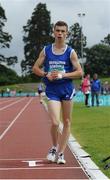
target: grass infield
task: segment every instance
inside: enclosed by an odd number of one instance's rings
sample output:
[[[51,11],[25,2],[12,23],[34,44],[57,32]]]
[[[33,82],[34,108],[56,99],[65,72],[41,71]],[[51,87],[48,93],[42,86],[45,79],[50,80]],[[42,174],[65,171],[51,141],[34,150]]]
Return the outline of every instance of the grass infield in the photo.
[[[85,151],[89,153],[91,155],[91,159],[98,165],[102,172],[110,178],[110,168],[109,168],[105,170],[104,167],[107,163],[110,163],[110,159],[105,162],[102,163],[101,161],[105,158],[109,156],[110,156],[110,107],[91,107],[89,108],[85,107],[83,103],[77,103],[75,102],[73,107],[72,118],[71,131],[74,136]]]

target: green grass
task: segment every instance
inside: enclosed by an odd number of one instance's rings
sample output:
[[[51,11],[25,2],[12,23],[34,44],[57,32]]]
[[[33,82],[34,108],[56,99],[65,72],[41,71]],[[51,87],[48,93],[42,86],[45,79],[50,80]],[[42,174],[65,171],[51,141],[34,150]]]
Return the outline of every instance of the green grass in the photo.
[[[90,154],[91,155],[91,159],[98,165],[103,172],[104,173],[110,178],[110,167],[108,170],[104,170],[104,168],[103,168],[105,164],[101,163],[101,161],[102,159],[108,157],[106,156],[110,156],[110,107],[95,107],[87,108],[81,103],[75,103],[73,109],[72,120],[72,124],[71,129],[72,133],[84,150]],[[110,160],[107,161],[110,162]]]
[[[4,86],[0,86],[0,92],[2,88],[3,89],[6,90],[7,88],[7,87],[11,89],[9,90],[16,90],[17,91],[22,90],[24,92],[36,92],[37,90],[37,83],[25,83],[21,84],[9,85]]]

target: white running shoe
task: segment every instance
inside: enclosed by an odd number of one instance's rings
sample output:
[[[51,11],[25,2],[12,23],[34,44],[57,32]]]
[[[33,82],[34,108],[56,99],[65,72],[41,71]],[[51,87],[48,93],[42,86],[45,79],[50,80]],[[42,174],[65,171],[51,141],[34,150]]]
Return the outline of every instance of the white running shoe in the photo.
[[[58,164],[65,164],[66,162],[64,158],[64,154],[62,153],[58,155],[57,165]]]
[[[57,161],[56,160],[56,157],[57,153],[56,149],[52,148],[51,150],[50,148],[48,155],[47,156],[47,160],[53,162]]]

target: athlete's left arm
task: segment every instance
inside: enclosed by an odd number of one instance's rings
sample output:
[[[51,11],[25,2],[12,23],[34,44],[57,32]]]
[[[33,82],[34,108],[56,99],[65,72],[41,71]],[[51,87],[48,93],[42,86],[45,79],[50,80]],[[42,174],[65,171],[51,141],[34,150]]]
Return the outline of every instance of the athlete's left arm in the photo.
[[[64,74],[63,77],[68,78],[78,78],[83,76],[83,71],[79,62],[77,55],[75,51],[74,50],[71,54],[71,60],[73,67],[75,70],[73,72],[69,72]]]

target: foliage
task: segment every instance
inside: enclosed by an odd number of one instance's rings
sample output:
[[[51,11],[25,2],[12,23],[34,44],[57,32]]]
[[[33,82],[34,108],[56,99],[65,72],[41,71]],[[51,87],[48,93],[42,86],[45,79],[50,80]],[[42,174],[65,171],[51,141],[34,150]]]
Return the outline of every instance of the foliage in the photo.
[[[9,68],[5,67],[7,66],[1,65],[0,66],[0,86],[7,85],[22,83],[39,82],[41,79],[33,74],[22,76],[21,77],[17,75],[17,73],[13,70]]]
[[[0,7],[0,48],[7,47],[9,48],[9,42],[11,41],[12,37],[12,36],[7,33],[3,31],[3,27],[5,26],[5,23],[7,19],[6,18],[4,9],[1,7],[1,4]]]
[[[105,76],[109,76],[110,74],[110,47],[106,45],[102,44],[97,44],[99,45],[95,45],[91,48],[87,48],[86,51],[86,60],[87,58],[85,65],[85,71],[86,73],[90,73],[92,76],[95,72],[98,73],[100,75]]]
[[[103,38],[105,39],[101,41],[103,44],[108,45],[110,46],[110,34],[108,34],[107,37]]]
[[[81,58],[82,57],[81,46],[83,46],[83,49],[86,45],[86,38],[83,33],[82,31],[82,27],[80,27],[78,23],[73,24],[75,25],[70,26],[68,37],[69,42],[68,43],[70,46],[74,48],[77,53],[79,58]]]
[[[32,73],[30,74],[26,74],[25,76],[21,76],[22,82],[23,83],[28,83],[37,82],[41,80],[41,78]]]
[[[9,84],[4,86],[0,86],[0,93],[2,89],[5,91],[6,91],[7,87],[11,90],[16,90],[18,93],[19,91],[26,92],[36,92],[37,90],[37,83],[18,83],[20,84],[15,84],[9,85]]]
[[[34,10],[34,11],[32,14],[32,15],[31,19],[28,20],[27,25],[23,27],[25,34],[25,35],[23,38],[24,44],[25,42],[24,52],[25,56],[25,60],[22,60],[21,64],[22,70],[23,72],[32,73],[32,67],[35,62],[36,58],[37,59],[40,52],[45,45],[51,43],[53,39],[52,34],[52,24],[50,24],[50,13],[47,9],[46,4],[39,3]]]
[[[0,65],[0,87],[2,85],[11,84],[18,83],[19,82],[19,78],[17,74],[14,70],[8,68],[2,65]]]
[[[1,7],[1,4],[0,7],[0,49],[5,48],[9,48],[10,47],[10,43],[12,39],[12,36],[8,34],[10,33],[8,33],[3,31],[3,27],[5,26],[5,22],[7,21],[7,18],[6,18],[4,9]],[[17,57],[16,56],[12,57],[7,57],[9,58],[5,57],[3,56],[5,55],[0,54],[0,63],[3,62],[4,62],[8,65],[11,65],[17,63]]]

